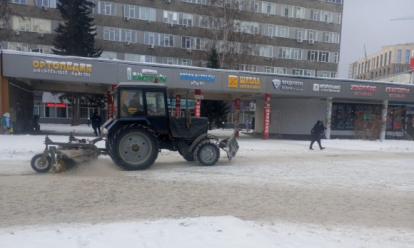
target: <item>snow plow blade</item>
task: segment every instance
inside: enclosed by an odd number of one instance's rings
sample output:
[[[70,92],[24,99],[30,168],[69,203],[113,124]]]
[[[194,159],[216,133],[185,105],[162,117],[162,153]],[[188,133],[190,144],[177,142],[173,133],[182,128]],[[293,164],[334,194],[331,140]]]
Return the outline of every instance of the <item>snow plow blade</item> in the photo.
[[[238,141],[237,143],[236,136],[236,129],[231,136],[219,142],[219,148],[223,149],[227,154],[227,156],[230,162],[234,157],[235,157],[239,148]]]

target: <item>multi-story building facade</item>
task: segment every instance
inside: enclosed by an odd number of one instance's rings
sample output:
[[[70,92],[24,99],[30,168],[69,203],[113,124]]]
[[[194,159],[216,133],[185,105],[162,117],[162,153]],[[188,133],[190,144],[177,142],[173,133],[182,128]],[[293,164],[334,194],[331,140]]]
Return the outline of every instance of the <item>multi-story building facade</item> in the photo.
[[[414,43],[410,43],[406,44],[401,44],[397,45],[383,46],[379,52],[375,53],[357,61],[349,65],[349,70],[348,77],[353,79],[372,80],[399,73],[408,71],[410,67],[410,59],[414,57]]]
[[[295,1],[279,0],[258,1],[254,0],[224,0],[215,2],[231,3],[240,6],[236,13],[240,13],[240,20],[236,14],[234,19],[235,29],[243,39],[243,43],[254,43],[255,48],[248,51],[244,59],[231,64],[223,64],[222,67],[247,71],[323,77],[336,77],[339,61],[343,6],[343,0],[299,0]],[[102,1],[94,0],[96,6],[93,11],[94,23],[97,27],[96,46],[103,49],[102,57],[123,60],[197,66],[206,66],[209,43],[213,38],[212,32],[206,32],[217,27],[208,18],[211,8],[211,0],[122,0]],[[54,31],[62,20],[56,6],[57,0],[11,0],[12,8],[25,19],[13,16],[10,25],[14,32],[6,38],[0,36],[1,48],[24,51],[50,53],[55,35]],[[234,43],[241,43],[237,38],[232,38]],[[220,45],[224,42],[216,40],[214,44]],[[223,52],[219,47],[218,52]]]

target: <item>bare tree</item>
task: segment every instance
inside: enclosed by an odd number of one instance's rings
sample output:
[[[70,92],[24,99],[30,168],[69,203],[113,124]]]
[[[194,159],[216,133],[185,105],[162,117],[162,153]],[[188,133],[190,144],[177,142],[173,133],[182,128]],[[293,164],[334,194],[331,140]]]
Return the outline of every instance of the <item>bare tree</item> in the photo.
[[[252,17],[251,8],[249,0],[210,0],[207,6],[207,12],[203,7],[201,15],[200,25],[205,28],[205,49],[209,52],[205,55],[209,56],[214,48],[218,53],[220,67],[230,69],[237,69],[238,64],[252,63],[253,55],[259,55],[259,48],[257,42],[259,31],[259,26],[252,22]]]
[[[79,125],[80,115],[80,108],[81,104],[86,104],[95,105],[98,109],[102,109],[105,107],[107,100],[105,96],[101,94],[89,94],[73,92],[52,92],[52,94],[57,95],[59,95],[59,99],[62,103],[65,100],[69,101],[71,105],[70,113],[71,115],[71,126],[75,126]]]
[[[11,25],[11,20],[13,16],[17,16],[21,18],[23,17],[11,7],[11,1],[9,0],[0,0],[0,32],[2,39],[3,40],[10,37],[12,32]]]

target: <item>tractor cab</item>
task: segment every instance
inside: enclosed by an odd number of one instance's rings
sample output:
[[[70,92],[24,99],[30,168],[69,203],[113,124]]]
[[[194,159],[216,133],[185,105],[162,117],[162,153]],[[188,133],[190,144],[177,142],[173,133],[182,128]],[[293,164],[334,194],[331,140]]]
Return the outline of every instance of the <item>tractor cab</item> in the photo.
[[[160,133],[168,133],[168,111],[166,94],[167,90],[165,84],[143,83],[119,83],[113,92],[114,102],[114,115],[118,120],[127,121],[142,121],[147,123],[150,122],[153,127]]]

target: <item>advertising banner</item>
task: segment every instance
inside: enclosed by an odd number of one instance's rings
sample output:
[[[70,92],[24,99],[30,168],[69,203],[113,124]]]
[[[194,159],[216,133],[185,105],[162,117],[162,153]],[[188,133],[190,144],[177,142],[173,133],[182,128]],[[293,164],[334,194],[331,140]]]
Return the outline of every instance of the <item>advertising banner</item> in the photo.
[[[175,116],[180,117],[181,117],[181,95],[176,95],[175,108]]]
[[[266,140],[269,138],[270,124],[270,113],[271,95],[269,94],[265,94],[264,114],[264,118],[263,135],[263,139]]]

